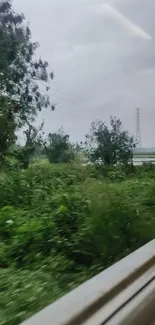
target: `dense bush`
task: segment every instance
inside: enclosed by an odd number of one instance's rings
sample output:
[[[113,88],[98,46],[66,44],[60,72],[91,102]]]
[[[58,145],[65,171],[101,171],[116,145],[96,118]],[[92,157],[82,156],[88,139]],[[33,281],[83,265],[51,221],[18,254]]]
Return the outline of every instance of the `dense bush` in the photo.
[[[123,170],[118,167],[105,169],[99,166],[82,166],[74,164],[65,164],[52,165],[45,161],[36,161],[26,170],[10,169],[0,174],[0,263],[1,270],[0,279],[0,288],[3,294],[0,299],[0,324],[15,325],[53,301],[85,280],[89,278],[144,244],[155,236],[155,202],[154,167],[144,166],[132,170]]]

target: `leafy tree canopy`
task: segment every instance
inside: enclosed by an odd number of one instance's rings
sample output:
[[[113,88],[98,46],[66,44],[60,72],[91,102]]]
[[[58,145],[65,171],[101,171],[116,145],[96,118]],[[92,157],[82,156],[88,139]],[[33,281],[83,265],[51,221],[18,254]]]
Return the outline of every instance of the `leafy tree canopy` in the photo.
[[[50,106],[50,102],[48,94],[49,86],[45,87],[47,93],[43,94],[40,90],[40,81],[47,83],[49,83],[51,77],[53,80],[53,74],[48,72],[48,62],[41,59],[37,60],[33,58],[39,43],[32,42],[30,28],[26,25],[24,16],[22,14],[18,14],[14,12],[10,1],[0,1],[0,2],[0,93],[7,96],[10,103],[11,109],[21,124],[24,124],[26,121],[35,117],[38,111],[41,111],[42,108]]]
[[[111,117],[110,122],[110,128],[101,121],[92,122],[90,132],[86,137],[86,144],[90,157],[92,161],[96,161],[100,160],[103,164],[108,165],[114,165],[120,163],[126,164],[132,161],[133,156],[133,152],[135,145],[134,139],[127,131],[123,130],[122,122],[114,117]]]
[[[0,125],[4,125],[0,135],[1,140],[0,145],[0,151],[1,155],[5,153],[11,142],[15,142],[15,131],[19,128],[23,127],[26,124],[32,123],[39,112],[44,108],[51,107],[52,111],[55,108],[50,103],[48,92],[50,88],[50,80],[54,78],[53,73],[48,73],[48,62],[41,59],[36,60],[36,51],[38,47],[38,43],[32,42],[30,29],[26,23],[24,15],[22,14],[15,13],[12,7],[11,1],[7,0],[0,0]]]
[[[48,158],[51,163],[64,163],[68,162],[72,160],[74,156],[74,153],[73,148],[69,140],[69,135],[65,134],[64,130],[62,129],[63,128],[59,129],[57,133],[49,133],[47,140],[45,144],[45,148],[46,152]]]
[[[30,124],[28,124],[28,126],[24,132],[23,132],[25,135],[25,143],[23,146],[19,145],[14,146],[12,149],[12,156],[13,156],[19,161],[21,169],[22,168],[27,169],[32,158],[34,157],[37,150],[38,148],[38,151],[42,149],[43,141],[43,136],[44,132],[43,131],[44,121],[38,128]]]

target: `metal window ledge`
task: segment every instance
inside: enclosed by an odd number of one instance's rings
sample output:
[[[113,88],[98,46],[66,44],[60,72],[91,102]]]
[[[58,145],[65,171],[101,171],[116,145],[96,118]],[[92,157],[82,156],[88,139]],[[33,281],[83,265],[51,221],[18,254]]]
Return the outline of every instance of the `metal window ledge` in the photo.
[[[46,308],[28,320],[23,323],[23,325],[105,325],[155,325],[155,240],[154,240],[120,261],[90,280],[86,282],[70,293]]]

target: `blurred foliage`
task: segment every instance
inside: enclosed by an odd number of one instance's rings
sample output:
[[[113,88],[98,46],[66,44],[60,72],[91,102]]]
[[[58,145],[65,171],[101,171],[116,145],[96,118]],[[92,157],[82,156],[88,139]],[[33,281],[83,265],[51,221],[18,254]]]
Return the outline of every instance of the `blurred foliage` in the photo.
[[[85,280],[91,277],[155,237],[155,187],[154,183],[155,173],[155,166],[140,166],[130,170],[123,167],[107,167],[96,165],[82,166],[76,163],[68,164],[51,164],[46,160],[36,160],[31,163],[28,169],[9,168],[0,172],[0,190],[1,196],[0,205],[0,287],[2,294],[0,300],[0,324],[17,324],[44,307]],[[12,166],[16,164],[11,162]]]

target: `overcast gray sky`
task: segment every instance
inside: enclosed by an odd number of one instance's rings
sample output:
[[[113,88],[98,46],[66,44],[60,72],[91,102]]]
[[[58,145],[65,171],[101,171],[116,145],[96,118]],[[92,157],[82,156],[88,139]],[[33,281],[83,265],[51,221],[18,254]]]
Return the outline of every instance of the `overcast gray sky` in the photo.
[[[65,131],[71,135],[72,140],[77,141],[83,139],[89,128],[90,122],[98,118],[108,123],[110,115],[114,115],[122,120],[125,128],[135,134],[135,107],[141,107],[141,129],[143,146],[155,146],[155,23],[154,19],[155,9],[155,0],[117,0],[113,1],[97,0],[13,0],[15,11],[23,12],[31,27],[33,39],[40,43],[38,54],[48,61],[51,69],[55,73],[55,78],[51,85],[50,97],[53,102],[57,104],[55,112],[44,111],[40,117],[45,119],[46,132],[52,132],[63,126]]]

